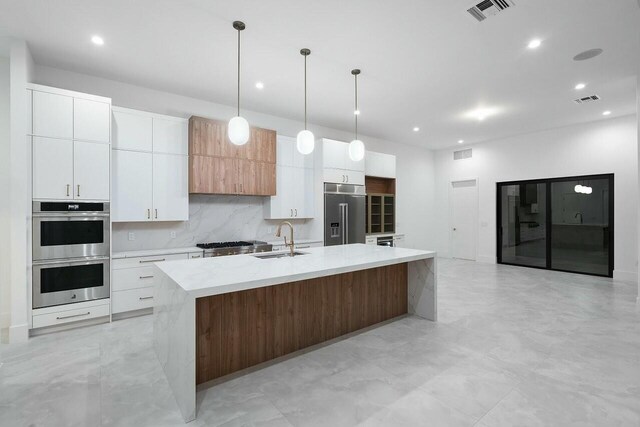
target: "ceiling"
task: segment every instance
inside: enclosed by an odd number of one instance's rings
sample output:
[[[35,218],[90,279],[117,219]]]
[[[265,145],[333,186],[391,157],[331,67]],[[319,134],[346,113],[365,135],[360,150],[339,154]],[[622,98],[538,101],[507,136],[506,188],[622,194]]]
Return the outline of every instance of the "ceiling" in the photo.
[[[350,132],[353,126],[353,67],[363,69],[359,78],[360,128],[362,134],[434,149],[456,146],[461,138],[465,144],[604,118],[602,112],[610,109],[612,117],[635,113],[635,78],[640,60],[640,9],[636,0],[517,0],[513,8],[479,23],[465,11],[477,0],[424,1],[340,0],[307,1],[297,0],[215,0],[55,0],[0,0],[0,35],[27,39],[36,63],[89,74],[225,104],[234,105],[236,93],[236,33],[230,23],[238,18],[247,24],[242,41],[242,108],[299,120],[303,119],[303,60],[298,49],[308,47],[313,52],[308,60],[309,122]],[[578,52],[601,47],[605,53],[583,63],[571,60]],[[495,109],[496,114],[481,122],[466,113],[479,107]],[[590,105],[576,105],[572,99],[597,93],[603,99]],[[542,46],[532,51],[526,47],[531,38],[541,38]],[[105,46],[94,46],[89,39],[96,33],[104,38]],[[581,92],[573,88],[579,81],[588,84]],[[257,81],[265,82],[263,91],[254,88]]]

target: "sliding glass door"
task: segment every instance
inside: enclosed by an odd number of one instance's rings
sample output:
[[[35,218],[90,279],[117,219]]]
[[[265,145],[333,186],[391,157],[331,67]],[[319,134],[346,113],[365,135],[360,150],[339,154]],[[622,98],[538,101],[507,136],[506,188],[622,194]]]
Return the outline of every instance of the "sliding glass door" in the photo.
[[[611,277],[613,272],[613,174],[498,183],[497,188],[497,255],[499,263],[557,270]]]

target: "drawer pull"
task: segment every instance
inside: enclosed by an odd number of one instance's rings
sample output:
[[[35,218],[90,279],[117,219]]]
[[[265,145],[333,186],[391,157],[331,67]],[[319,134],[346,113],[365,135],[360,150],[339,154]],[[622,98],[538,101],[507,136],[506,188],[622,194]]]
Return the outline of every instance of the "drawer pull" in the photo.
[[[145,297],[139,297],[139,300],[144,300],[153,299],[153,296],[149,296]]]
[[[161,259],[147,260],[140,260],[139,263],[145,263],[160,262],[165,261],[165,258]]]
[[[197,258],[201,258],[201,255],[192,255],[191,258],[193,259]]]
[[[295,248],[298,249],[310,248],[312,246],[308,245],[304,246],[299,246],[297,244]]]
[[[76,315],[60,316],[56,317],[57,320],[67,319],[72,318],[86,316],[92,314],[89,312],[85,312],[87,313],[77,314]]]
[[[139,279],[149,279],[155,277],[152,275],[149,275],[145,276],[139,276]]]

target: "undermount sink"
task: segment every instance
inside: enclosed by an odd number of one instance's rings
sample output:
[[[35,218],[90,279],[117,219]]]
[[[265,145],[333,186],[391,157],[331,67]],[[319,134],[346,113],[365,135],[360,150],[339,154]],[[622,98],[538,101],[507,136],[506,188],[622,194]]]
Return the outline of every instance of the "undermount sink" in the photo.
[[[273,253],[272,253],[265,255],[253,255],[254,257],[262,259],[272,259],[289,257],[302,255],[306,255],[308,253],[296,251],[292,254],[288,251],[285,252]]]

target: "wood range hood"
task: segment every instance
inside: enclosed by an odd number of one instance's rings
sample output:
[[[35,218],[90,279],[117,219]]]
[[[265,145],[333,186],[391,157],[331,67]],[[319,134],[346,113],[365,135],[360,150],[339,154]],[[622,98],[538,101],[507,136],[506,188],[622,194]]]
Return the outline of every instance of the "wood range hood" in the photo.
[[[193,116],[189,119],[189,194],[245,195],[250,196],[272,196],[276,194],[276,131],[262,128],[251,127],[249,140],[244,146],[237,146],[231,143],[227,136],[227,125],[225,121]]]

